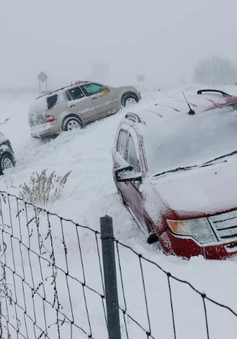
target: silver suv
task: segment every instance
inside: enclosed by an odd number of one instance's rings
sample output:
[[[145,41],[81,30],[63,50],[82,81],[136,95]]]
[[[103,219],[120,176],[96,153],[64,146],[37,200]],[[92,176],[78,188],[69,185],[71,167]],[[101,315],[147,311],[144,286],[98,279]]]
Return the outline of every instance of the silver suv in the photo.
[[[124,106],[138,102],[141,98],[141,93],[131,86],[111,87],[89,81],[84,81],[54,91],[39,97],[31,104],[28,116],[28,120],[31,130],[31,137],[42,137],[60,134],[62,130],[65,131],[83,127],[87,124],[115,113],[123,106]]]

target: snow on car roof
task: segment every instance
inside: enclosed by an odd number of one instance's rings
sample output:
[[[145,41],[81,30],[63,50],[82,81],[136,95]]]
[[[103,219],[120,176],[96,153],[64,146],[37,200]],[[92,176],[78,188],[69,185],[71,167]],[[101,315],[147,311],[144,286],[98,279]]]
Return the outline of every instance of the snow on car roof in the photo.
[[[34,114],[32,113],[39,114],[47,110],[47,105],[46,98],[47,96],[45,95],[38,98],[37,99],[37,100],[32,101],[29,107],[29,113]]]
[[[147,109],[137,113],[142,123],[136,124],[136,128],[142,136],[149,170],[152,173],[159,173],[179,167],[190,166],[205,162],[215,158],[221,155],[229,153],[236,150],[236,137],[237,97],[226,97],[220,96],[210,97],[197,95],[187,99],[196,113],[192,116],[188,115],[189,108],[186,102],[181,100],[169,101],[169,106],[165,105],[159,105],[153,106],[151,110]],[[235,103],[234,110],[230,105]],[[224,110],[220,107],[227,106]]]
[[[154,127],[154,125],[160,125],[172,120],[187,118],[192,118],[188,115],[189,109],[188,105],[184,98],[180,97],[182,98],[170,101],[159,103],[144,109],[134,112],[140,119],[145,125]],[[225,96],[218,94],[198,94],[193,96],[189,96],[187,99],[191,107],[195,112],[195,114],[199,114],[206,111],[219,107],[233,103],[237,103],[237,97],[233,96]]]

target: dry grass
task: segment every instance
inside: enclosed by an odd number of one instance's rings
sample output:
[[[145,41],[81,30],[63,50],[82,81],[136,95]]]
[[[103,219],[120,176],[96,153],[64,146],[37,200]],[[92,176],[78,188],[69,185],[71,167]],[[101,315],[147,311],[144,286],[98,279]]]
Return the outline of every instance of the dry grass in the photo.
[[[35,172],[31,173],[29,184],[25,183],[22,185],[20,185],[20,191],[19,193],[21,198],[26,201],[35,205],[46,207],[50,204],[51,205],[62,197],[62,194],[66,183],[71,171],[62,176],[58,176],[54,170],[51,174],[47,174],[47,169],[43,169],[41,173]]]

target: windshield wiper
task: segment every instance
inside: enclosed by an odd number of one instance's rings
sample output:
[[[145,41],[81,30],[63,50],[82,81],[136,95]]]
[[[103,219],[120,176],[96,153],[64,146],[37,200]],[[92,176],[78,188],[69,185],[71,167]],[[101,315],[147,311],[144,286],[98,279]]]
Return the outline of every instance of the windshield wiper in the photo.
[[[207,165],[212,163],[213,162],[224,158],[230,156],[237,154],[237,150],[236,150],[234,151],[233,151],[224,155],[217,157],[204,163],[203,165]],[[227,161],[228,160],[224,161],[227,162]]]
[[[215,158],[213,159],[203,163],[203,164],[194,165],[190,166],[178,167],[174,169],[162,172],[155,175],[153,176],[156,177],[161,176],[168,173],[172,173],[174,172],[190,170],[194,168],[198,168],[210,166],[215,164],[212,163],[223,158],[237,154],[237,150],[234,151],[229,153]],[[227,162],[227,160],[225,160],[221,162]]]
[[[161,176],[165,174],[170,173],[181,171],[183,170],[184,171],[189,170],[193,168],[198,166],[199,165],[194,165],[192,166],[178,167],[174,169],[165,171],[154,175],[154,177],[156,177]]]

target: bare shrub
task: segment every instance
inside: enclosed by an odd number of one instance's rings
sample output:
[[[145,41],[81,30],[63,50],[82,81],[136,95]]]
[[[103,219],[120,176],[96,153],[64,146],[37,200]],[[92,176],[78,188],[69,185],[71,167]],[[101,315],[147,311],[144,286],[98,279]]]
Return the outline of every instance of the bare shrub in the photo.
[[[22,185],[20,185],[20,197],[24,200],[30,203],[35,204],[46,207],[48,204],[52,204],[61,198],[63,190],[71,171],[62,176],[58,176],[54,171],[49,175],[46,173],[48,169],[44,169],[41,173],[35,172],[31,173],[29,184],[25,183]]]
[[[194,76],[193,74],[194,80],[198,83],[202,83],[215,85],[234,84],[237,78],[237,68],[236,63],[227,59],[223,58],[219,56],[213,56],[213,57],[206,59],[201,60],[196,66],[194,70]]]

